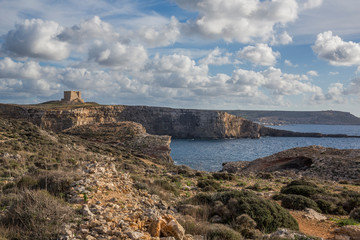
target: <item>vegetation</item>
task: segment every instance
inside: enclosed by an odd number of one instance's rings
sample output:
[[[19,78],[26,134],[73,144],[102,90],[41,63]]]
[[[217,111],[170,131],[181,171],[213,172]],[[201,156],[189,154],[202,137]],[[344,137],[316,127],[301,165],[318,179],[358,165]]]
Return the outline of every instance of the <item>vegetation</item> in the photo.
[[[208,220],[209,220],[216,215],[221,218],[221,223],[228,224],[233,224],[239,215],[246,214],[252,218],[256,223],[259,230],[266,232],[274,232],[278,227],[283,227],[298,230],[298,225],[295,219],[284,209],[274,202],[262,198],[249,191],[242,190],[244,191],[232,191],[210,194],[198,194],[187,202],[191,204],[201,205],[203,209],[208,209]]]

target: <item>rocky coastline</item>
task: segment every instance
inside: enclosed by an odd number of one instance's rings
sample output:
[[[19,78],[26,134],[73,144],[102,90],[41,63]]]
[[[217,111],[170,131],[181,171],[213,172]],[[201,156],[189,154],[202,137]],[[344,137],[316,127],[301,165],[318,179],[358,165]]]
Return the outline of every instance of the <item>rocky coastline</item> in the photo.
[[[29,121],[45,129],[57,132],[63,131],[78,126],[94,124],[106,124],[117,123],[125,121],[132,121],[140,124],[146,129],[147,133],[155,135],[167,135],[173,138],[186,139],[215,139],[238,138],[259,138],[263,136],[286,137],[333,137],[337,138],[360,137],[337,134],[301,133],[274,129],[266,127],[241,117],[229,114],[223,111],[208,110],[176,109],[159,107],[137,106],[111,105],[78,105],[74,106],[70,105],[54,105],[49,104],[29,105],[0,104],[0,116],[8,118],[24,120]]]
[[[113,240],[117,239],[168,240],[207,240],[213,239],[236,240],[249,239],[278,240],[359,239],[360,185],[358,181],[360,172],[360,150],[345,150],[331,149],[315,146],[288,150],[253,162],[226,163],[222,172],[208,172],[193,170],[186,166],[175,166],[169,154],[171,135],[153,135],[152,130],[162,131],[164,122],[169,124],[171,131],[200,131],[196,123],[214,127],[206,132],[206,136],[218,136],[258,137],[258,133],[271,134],[256,124],[238,117],[214,111],[176,110],[159,108],[114,106],[96,106],[49,109],[8,105],[0,105],[0,239],[12,239]],[[151,118],[152,114],[163,118]],[[139,122],[128,121],[137,118]]]

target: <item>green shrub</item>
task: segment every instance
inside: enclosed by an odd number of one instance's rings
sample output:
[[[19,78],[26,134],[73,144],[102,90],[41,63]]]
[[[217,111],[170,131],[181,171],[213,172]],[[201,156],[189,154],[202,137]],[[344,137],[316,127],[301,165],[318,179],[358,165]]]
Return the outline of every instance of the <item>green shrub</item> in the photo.
[[[206,239],[211,240],[241,240],[243,239],[242,235],[231,228],[228,227],[224,225],[218,224],[211,224],[213,225],[209,225],[206,230]]]
[[[6,213],[1,223],[2,226],[10,229],[8,234],[10,239],[36,239],[43,240],[56,238],[61,232],[61,227],[63,223],[68,222],[75,216],[74,210],[58,199],[52,196],[45,191],[31,191],[27,190],[19,194],[18,198],[12,204]]]
[[[310,197],[316,194],[320,194],[325,192],[321,189],[316,187],[305,185],[290,185],[292,186],[287,186],[281,190],[281,193],[286,194],[292,194],[299,195],[307,197]]]
[[[288,195],[283,195],[282,200],[282,206],[285,208],[297,210],[303,210],[306,208],[311,208],[319,212],[321,211],[318,206],[316,202],[311,199],[304,196],[299,195],[295,195],[287,194]]]
[[[220,189],[221,185],[220,183],[212,179],[202,179],[198,181],[197,186],[202,189],[207,191],[211,191],[211,189],[216,190]]]
[[[226,192],[211,194],[199,194],[189,201],[194,204],[209,206],[213,211],[217,211],[212,213],[220,216],[225,224],[231,224],[239,215],[246,214],[250,216],[257,224],[258,229],[265,232],[272,232],[281,227],[297,230],[298,229],[298,225],[295,219],[287,211],[271,200],[264,199],[249,191],[230,191]],[[226,211],[222,212],[219,212],[217,206],[219,201],[226,207]],[[210,216],[214,216],[211,213]]]
[[[295,180],[291,182],[287,185],[287,187],[294,186],[302,185],[303,186],[308,186],[312,187],[317,188],[317,185],[314,183],[310,181],[308,181],[304,179],[299,179],[301,180]]]
[[[355,220],[350,218],[351,219],[342,219],[336,220],[337,224],[337,225],[341,227],[342,226],[352,225],[356,225],[360,224],[359,222]]]
[[[337,207],[333,202],[330,202],[326,200],[322,199],[317,199],[319,200],[315,200],[315,201],[317,205],[321,211],[322,213],[329,214],[335,213],[338,208]]]
[[[220,180],[226,180],[230,181],[234,180],[235,176],[234,174],[225,172],[216,172],[211,175],[215,178],[213,179]]]

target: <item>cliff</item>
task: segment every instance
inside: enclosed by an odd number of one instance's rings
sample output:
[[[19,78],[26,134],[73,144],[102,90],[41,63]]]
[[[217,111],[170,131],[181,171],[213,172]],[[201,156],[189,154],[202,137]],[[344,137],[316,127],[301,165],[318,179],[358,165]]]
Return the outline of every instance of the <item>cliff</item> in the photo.
[[[89,124],[115,123],[125,121],[131,121],[139,123],[144,126],[146,130],[149,134],[164,135],[168,135],[174,138],[208,138],[212,139],[223,138],[256,138],[261,137],[259,133],[261,126],[243,118],[234,116],[224,112],[219,111],[201,110],[174,109],[157,107],[135,106],[125,106],[121,105],[111,106],[102,106],[70,107],[71,106],[56,107],[37,105],[16,105],[0,104],[0,115],[8,118],[21,119],[29,121],[46,129],[58,132],[77,126]]]
[[[357,117],[348,112],[334,111],[268,111],[246,110],[230,110],[225,112],[227,112],[234,115],[243,117],[249,120],[259,122],[263,124],[269,125],[288,124],[315,124],[338,125],[360,125],[360,118]]]
[[[33,123],[43,128],[58,132],[77,126],[92,124],[119,123],[119,122],[128,121],[139,123],[145,127],[147,133],[157,135],[168,135],[174,138],[187,139],[213,139],[236,138],[258,138],[262,136],[291,137],[349,137],[345,135],[338,135],[314,133],[300,133],[268,128],[238,116],[232,115],[226,112],[210,110],[176,109],[160,107],[136,106],[112,105],[89,105],[83,106],[42,104],[38,105],[18,105],[0,104],[0,116],[8,118],[25,120]]]
[[[129,122],[125,121],[120,123],[98,124],[89,124],[75,127],[65,130],[64,133],[80,137],[84,139],[99,143],[104,143],[130,150],[136,155],[140,153],[153,158],[159,159],[161,163],[173,163],[173,162],[170,156],[171,149],[170,148],[171,136],[166,136],[152,135],[147,133],[144,127],[140,124],[133,122]]]

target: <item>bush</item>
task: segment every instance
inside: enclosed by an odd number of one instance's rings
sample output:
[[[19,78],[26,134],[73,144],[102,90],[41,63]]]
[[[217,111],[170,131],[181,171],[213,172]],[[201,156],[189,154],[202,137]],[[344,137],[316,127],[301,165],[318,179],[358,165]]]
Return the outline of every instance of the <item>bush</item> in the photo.
[[[321,211],[323,213],[327,214],[331,214],[336,213],[336,211],[338,208],[335,204],[326,200],[322,199],[319,199],[315,201],[317,205]]]
[[[360,222],[360,209],[359,207],[354,209],[350,212],[350,218],[351,218],[359,222]]]
[[[316,194],[320,194],[325,192],[321,189],[313,186],[305,185],[291,185],[289,186],[284,187],[286,188],[281,189],[281,193],[286,194],[292,194],[299,195],[307,197],[310,197]]]
[[[19,194],[18,199],[12,203],[2,221],[3,226],[11,229],[7,237],[14,239],[20,239],[17,237],[21,235],[21,239],[36,239],[43,240],[56,238],[61,232],[62,224],[70,221],[75,216],[74,210],[69,207],[64,203],[49,194],[45,191],[31,191],[27,190]]]
[[[240,233],[239,233],[232,229],[226,226],[218,224],[210,224],[206,222],[204,222],[198,221],[193,218],[189,216],[183,216],[180,220],[179,218],[179,222],[184,228],[186,233],[194,235],[201,235],[205,236],[207,240],[242,240],[243,238]]]
[[[288,184],[287,187],[294,186],[302,185],[303,186],[308,186],[316,188],[319,187],[316,184],[310,181],[308,181],[304,179],[299,179],[301,180],[295,180]]]
[[[216,172],[211,175],[215,178],[213,179],[220,180],[226,180],[230,181],[234,180],[235,176],[234,174],[225,172]]]
[[[282,200],[282,206],[285,208],[296,210],[303,210],[306,208],[311,208],[319,212],[321,212],[316,202],[309,198],[299,195],[293,195],[289,194],[287,195],[283,195]]]
[[[204,190],[208,191],[212,191],[220,189],[221,185],[220,183],[212,179],[201,179],[203,180],[199,180],[197,184],[198,187],[203,189]]]
[[[219,224],[212,224],[214,225],[209,225],[206,230],[206,239],[211,240],[242,240],[243,238],[241,234],[230,228],[226,226]]]
[[[272,232],[276,230],[280,227],[288,228],[298,230],[298,225],[295,219],[287,211],[271,200],[264,199],[249,191],[231,191],[212,194],[200,194],[189,200],[194,204],[209,206],[214,211],[220,209],[217,207],[219,201],[226,207],[227,211],[221,212],[213,212],[210,216],[217,214],[222,218],[222,222],[226,224],[231,224],[239,215],[246,214],[250,216],[257,224],[258,229],[265,232]]]

